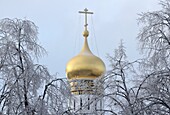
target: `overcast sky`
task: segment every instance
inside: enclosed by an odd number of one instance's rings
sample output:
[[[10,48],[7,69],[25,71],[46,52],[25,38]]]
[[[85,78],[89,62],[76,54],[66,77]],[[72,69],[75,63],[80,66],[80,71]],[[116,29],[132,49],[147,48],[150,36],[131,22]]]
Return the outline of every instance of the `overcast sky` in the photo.
[[[129,59],[132,60],[136,59],[140,56],[137,50],[137,42],[136,37],[139,31],[139,28],[137,22],[138,14],[142,12],[152,11],[157,10],[160,8],[158,0],[0,0],[0,19],[5,18],[14,18],[27,19],[33,21],[39,28],[39,42],[47,51],[49,53],[38,62],[48,67],[51,74],[59,73],[59,76],[65,77],[65,71],[66,63],[74,56],[80,51],[83,43],[83,39],[82,34],[83,28],[84,16],[77,13],[82,9],[87,8],[95,13],[93,15],[88,17],[90,35],[88,39],[89,41],[90,48],[94,54],[100,57],[105,63],[108,69],[108,62],[105,54],[113,54],[115,48],[117,48],[119,44],[121,39],[123,39]]]

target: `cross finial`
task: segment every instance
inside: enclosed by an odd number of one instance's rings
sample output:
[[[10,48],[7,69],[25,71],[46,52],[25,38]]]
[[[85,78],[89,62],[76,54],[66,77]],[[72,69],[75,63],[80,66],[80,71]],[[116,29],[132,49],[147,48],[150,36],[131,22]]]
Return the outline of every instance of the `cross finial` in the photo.
[[[93,12],[88,12],[88,9],[86,8],[85,7],[84,11],[79,11],[79,13],[84,13],[85,15],[85,26],[84,24],[85,28],[87,28],[88,24],[87,23],[87,14],[93,14]]]
[[[87,23],[87,14],[93,14],[93,12],[88,12],[88,9],[86,8],[85,7],[84,11],[79,11],[79,13],[81,13],[85,14],[85,23],[84,28],[85,26],[85,32],[84,30],[83,35],[86,39],[88,37],[89,33],[87,29],[88,24]]]

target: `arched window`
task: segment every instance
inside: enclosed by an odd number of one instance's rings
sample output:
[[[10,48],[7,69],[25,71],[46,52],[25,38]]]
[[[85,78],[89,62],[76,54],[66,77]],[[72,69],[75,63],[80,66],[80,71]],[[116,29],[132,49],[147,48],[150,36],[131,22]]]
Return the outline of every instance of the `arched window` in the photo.
[[[95,97],[95,103],[94,101],[95,105],[95,110],[97,110],[97,99]]]
[[[88,110],[90,110],[90,98],[88,96]]]
[[[83,106],[82,99],[82,98],[80,98],[80,109],[82,109],[82,104]]]
[[[74,111],[76,109],[76,105],[75,98],[73,103],[75,103],[73,105],[74,107]]]

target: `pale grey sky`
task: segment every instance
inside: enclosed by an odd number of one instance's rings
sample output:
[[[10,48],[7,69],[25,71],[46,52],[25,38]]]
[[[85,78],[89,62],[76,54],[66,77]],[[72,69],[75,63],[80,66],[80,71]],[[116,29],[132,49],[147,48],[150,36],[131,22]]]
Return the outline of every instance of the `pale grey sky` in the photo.
[[[47,66],[51,73],[51,74],[55,74],[57,71],[61,77],[65,77],[65,71],[66,63],[81,50],[81,47],[83,42],[83,38],[81,34],[83,30],[84,15],[77,14],[79,10],[83,10],[84,8],[88,8],[89,10],[94,12],[93,16],[88,17],[90,35],[88,39],[90,47],[93,53],[103,59],[103,60],[108,67],[108,62],[106,58],[106,53],[113,54],[114,50],[119,45],[120,39],[124,39],[124,44],[126,48],[128,57],[132,60],[137,59],[138,55],[137,46],[137,42],[136,37],[139,31],[137,23],[138,13],[156,10],[160,8],[158,0],[0,0],[0,19],[5,18],[15,18],[28,19],[34,22],[39,28],[39,41],[42,46],[48,51],[48,55],[40,59],[40,63]]]

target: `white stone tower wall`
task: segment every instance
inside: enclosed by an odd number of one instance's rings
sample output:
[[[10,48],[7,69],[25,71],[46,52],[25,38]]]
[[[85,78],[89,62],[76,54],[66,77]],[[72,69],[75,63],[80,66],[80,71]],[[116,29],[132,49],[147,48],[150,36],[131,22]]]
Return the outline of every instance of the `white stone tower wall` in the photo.
[[[74,95],[74,97],[72,97],[69,101],[69,106],[73,112],[81,115],[82,114],[86,114],[86,115],[90,114],[94,114],[95,112],[99,114],[96,115],[100,115],[100,112],[99,111],[97,112],[96,110],[102,110],[103,108],[103,100],[98,100],[95,95],[89,95],[83,94],[85,95]]]
[[[69,81],[71,82],[75,82],[73,83],[77,85],[72,85],[72,90],[73,94],[69,101],[69,107],[71,108],[72,112],[77,113],[79,115],[84,114],[86,115],[91,114],[95,115],[96,112],[96,115],[100,115],[100,111],[98,111],[103,109],[103,100],[101,99],[99,99],[99,94],[100,96],[103,92],[102,86],[101,85],[103,84],[96,83],[96,80],[89,80],[89,82],[86,78],[86,80],[79,80]],[[88,84],[90,83],[91,85]],[[80,92],[81,91],[83,92]]]

